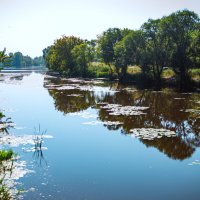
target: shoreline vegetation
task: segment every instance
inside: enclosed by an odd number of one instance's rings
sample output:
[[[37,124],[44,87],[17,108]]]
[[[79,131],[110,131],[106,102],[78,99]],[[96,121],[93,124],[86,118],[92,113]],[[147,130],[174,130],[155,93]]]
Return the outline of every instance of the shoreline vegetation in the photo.
[[[120,83],[132,83],[145,86],[157,88],[158,89],[165,85],[178,87],[181,91],[186,90],[192,90],[199,87],[200,79],[200,17],[195,13],[188,10],[181,10],[173,13],[160,19],[150,19],[142,25],[139,30],[135,30],[114,28],[110,28],[97,36],[97,39],[89,41],[73,36],[63,36],[53,42],[55,43],[43,50],[43,56],[47,68],[52,72],[58,73],[62,76],[67,77],[98,78],[107,78],[110,80],[118,79]]]
[[[27,55],[25,57],[21,52],[9,53],[7,56],[6,52],[6,48],[5,47],[3,51],[0,51],[0,71],[3,68],[8,67],[12,67],[18,69],[23,68],[27,68],[27,69],[31,67],[35,67],[44,66],[45,64],[43,57],[41,56],[33,58]]]
[[[93,41],[85,40],[78,37],[64,35],[60,38],[55,40],[54,43],[43,50],[43,56],[37,57],[33,59],[28,56],[23,56],[21,52],[5,54],[6,49],[0,52],[0,71],[3,67],[10,66],[14,66],[18,67],[35,65],[36,66],[45,65],[48,69],[50,74],[64,77],[83,78],[106,78],[111,81],[116,79],[120,83],[131,84],[135,84],[142,88],[153,88],[158,90],[165,86],[178,88],[181,91],[190,91],[199,90],[200,86],[200,19],[197,13],[185,9],[171,14],[160,19],[150,19],[142,25],[139,30],[131,30],[126,28],[122,29],[118,28],[110,28],[99,35]]]

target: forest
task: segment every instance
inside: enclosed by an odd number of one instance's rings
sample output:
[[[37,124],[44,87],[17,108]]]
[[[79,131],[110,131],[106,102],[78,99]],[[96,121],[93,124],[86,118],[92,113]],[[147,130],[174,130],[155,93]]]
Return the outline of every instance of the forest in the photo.
[[[200,60],[200,19],[197,13],[187,10],[181,10],[159,19],[150,19],[142,25],[139,30],[131,30],[126,28],[122,29],[118,28],[111,28],[98,35],[96,39],[90,41],[73,36],[63,36],[53,42],[55,43],[43,50],[43,55],[46,65],[50,70],[59,72],[63,75],[69,77],[107,77],[111,79],[117,79],[121,82],[137,82],[148,85],[161,86],[163,83],[163,71],[168,70],[174,75],[170,77],[170,81],[178,85],[182,90],[191,87],[194,81],[191,78],[193,68],[199,76]],[[137,75],[129,73],[130,67],[138,69]]]

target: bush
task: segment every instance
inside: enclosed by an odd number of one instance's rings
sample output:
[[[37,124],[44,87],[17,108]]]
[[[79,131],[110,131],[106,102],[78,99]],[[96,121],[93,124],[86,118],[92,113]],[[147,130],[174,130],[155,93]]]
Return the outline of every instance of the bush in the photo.
[[[196,81],[200,81],[200,69],[191,69],[190,71],[189,69],[189,74],[192,80]]]
[[[0,162],[11,159],[14,155],[14,152],[11,150],[0,150]]]
[[[109,78],[109,66],[105,65],[104,63],[94,62],[92,63],[91,63],[88,69],[88,76],[92,78]]]

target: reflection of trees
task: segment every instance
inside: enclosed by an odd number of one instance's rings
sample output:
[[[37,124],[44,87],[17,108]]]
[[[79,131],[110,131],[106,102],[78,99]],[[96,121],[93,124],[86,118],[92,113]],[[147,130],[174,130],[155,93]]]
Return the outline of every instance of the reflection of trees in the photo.
[[[191,156],[195,149],[194,147],[200,145],[200,138],[197,136],[200,131],[200,119],[195,116],[194,113],[180,111],[182,110],[191,108],[196,109],[195,99],[195,95],[187,96],[189,95],[183,95],[185,99],[176,99],[178,94],[171,92],[160,92],[143,91],[139,91],[131,93],[124,91],[122,93],[117,93],[113,96],[106,96],[104,100],[106,102],[113,103],[117,103],[123,105],[145,106],[149,107],[146,115],[134,116],[115,116],[109,115],[107,111],[99,106],[99,118],[103,121],[115,121],[124,122],[121,126],[123,129],[122,133],[129,134],[130,129],[137,128],[147,128],[151,127],[156,128],[163,128],[173,130],[179,135],[179,137],[173,138],[165,138],[157,139],[152,141],[146,140],[140,140],[148,147],[152,146],[155,147],[167,155],[171,158],[181,160]],[[191,132],[193,135],[193,139],[188,140],[188,136]]]
[[[104,98],[105,94],[101,94],[103,93],[97,95],[94,91],[90,91],[74,89],[66,90],[58,90],[53,89],[49,90],[49,93],[53,98],[55,102],[55,108],[60,111],[65,113],[65,114],[74,112],[78,112],[86,109],[93,106],[102,99]],[[69,84],[69,82],[63,80],[55,79],[50,79],[49,81],[49,85],[50,84],[56,85]],[[88,85],[86,84],[82,83],[84,84],[82,85]],[[74,95],[79,95],[77,96],[72,96]]]
[[[146,111],[146,115],[134,116],[115,116],[109,115],[107,111],[99,106],[99,118],[103,121],[109,120],[112,121],[118,121],[123,122],[122,128],[128,133],[132,128],[147,128],[151,127],[158,128],[164,128],[173,130],[177,132],[177,134],[183,135],[187,135],[189,133],[193,133],[198,134],[200,130],[200,119],[195,117],[189,112],[184,112],[180,110],[191,108],[194,108],[195,103],[193,101],[191,96],[185,96],[185,99],[175,99],[177,96],[177,94],[172,92],[168,93],[156,93],[149,91],[139,91],[131,93],[124,91],[121,93],[117,93],[113,96],[106,96],[104,100],[106,102],[113,103],[117,103],[123,105],[128,105],[149,107],[150,108]]]
[[[183,141],[180,137],[171,138],[163,137],[165,138],[158,139],[152,140],[154,141],[144,140],[140,140],[148,147],[153,147],[157,148],[157,149],[165,154],[169,157],[175,159],[183,160],[187,158],[191,157],[195,150],[195,149],[188,144]]]
[[[81,95],[77,97],[75,96],[69,96],[72,94],[77,94],[75,90],[67,90],[59,91],[59,92],[56,90],[50,90],[49,93],[53,98],[55,101],[55,108],[60,111],[64,112],[65,114],[75,112],[81,111],[86,109],[93,105],[95,105],[95,101],[94,94],[90,93],[92,92],[78,91],[79,92],[77,93]]]
[[[106,93],[100,98],[94,92],[77,90],[65,90],[61,91],[55,90],[49,90],[50,95],[55,99],[55,107],[60,111],[65,113],[81,111],[93,106],[95,108],[99,109],[98,115],[100,120],[103,122],[113,121],[111,122],[120,122],[123,124],[117,125],[104,125],[110,130],[116,130],[122,127],[122,134],[129,134],[131,129],[136,128],[160,128],[169,129],[175,131],[179,137],[173,138],[163,138],[150,141],[140,139],[148,147],[155,147],[160,151],[172,158],[181,160],[191,156],[197,146],[200,146],[200,139],[198,135],[200,131],[200,121],[199,114],[194,110],[198,110],[200,104],[195,103],[199,100],[199,95],[195,94],[190,95],[186,94],[178,94],[169,90],[166,90],[162,92],[153,92],[148,90],[132,91],[121,89],[120,92],[114,93]],[[101,104],[95,104],[98,102],[107,102],[111,104],[119,104],[123,106],[129,105],[130,106],[134,106],[149,107],[145,115],[133,116],[122,116],[110,115],[106,109],[103,109]],[[76,94],[80,95],[79,97],[69,96],[72,94]],[[189,108],[193,112],[187,112]]]

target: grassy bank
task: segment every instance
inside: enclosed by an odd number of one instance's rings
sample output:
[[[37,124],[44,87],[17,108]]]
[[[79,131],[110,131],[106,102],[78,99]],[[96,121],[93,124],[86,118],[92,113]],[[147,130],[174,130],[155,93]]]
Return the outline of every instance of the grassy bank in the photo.
[[[153,79],[153,74],[149,73],[145,78],[143,74],[142,73],[141,68],[137,66],[129,66],[127,70],[127,74],[126,76],[125,83],[129,83],[140,84],[145,86],[146,85],[150,87],[154,85],[155,81]],[[110,76],[110,70],[109,66],[104,63],[98,62],[94,62],[92,63],[91,63],[88,69],[88,73],[90,78],[109,78]],[[175,86],[178,84],[176,75],[172,69],[170,68],[165,68],[162,73],[161,75],[161,79],[162,85]],[[189,71],[189,75],[193,83],[198,86],[200,83],[200,69],[190,69]],[[114,72],[115,67],[111,66],[113,72],[113,76],[117,79],[117,75],[115,71]]]

